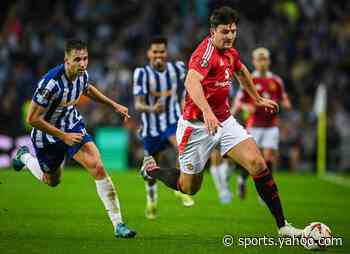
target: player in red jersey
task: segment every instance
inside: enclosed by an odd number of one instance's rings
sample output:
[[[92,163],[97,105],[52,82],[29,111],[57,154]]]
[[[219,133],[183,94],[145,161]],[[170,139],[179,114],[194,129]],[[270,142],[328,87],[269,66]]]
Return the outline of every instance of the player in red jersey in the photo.
[[[254,140],[240,124],[231,116],[228,96],[229,88],[234,75],[253,99],[255,103],[271,113],[275,113],[278,109],[277,103],[259,95],[252,80],[251,75],[247,68],[241,63],[238,52],[233,47],[237,31],[238,16],[236,11],[227,6],[214,10],[210,18],[210,36],[204,39],[193,53],[189,62],[189,70],[186,78],[185,85],[187,92],[183,114],[178,123],[177,136],[179,154],[180,172],[175,168],[167,169],[159,168],[151,156],[144,159],[141,171],[142,177],[160,180],[169,187],[187,194],[194,195],[201,187],[203,176],[203,169],[213,149],[218,148],[222,156],[227,155],[246,169],[253,178],[257,191],[268,207],[275,218],[280,236],[301,236],[302,230],[293,227],[285,221],[281,203],[276,185],[270,172]]]
[[[278,119],[277,114],[269,114],[261,107],[254,105],[254,102],[247,92],[242,89],[240,89],[236,97],[232,112],[234,115],[242,109],[248,112],[249,116],[246,123],[246,127],[255,140],[262,153],[268,167],[268,168],[273,169],[276,167],[279,138]],[[252,54],[252,60],[255,70],[252,74],[253,81],[259,94],[263,97],[268,98],[280,104],[285,109],[291,109],[291,104],[284,87],[282,79],[278,76],[274,74],[269,70],[270,64],[270,52],[265,48],[256,48]],[[248,175],[243,169],[241,175],[237,178],[238,186],[238,194],[243,200],[246,191],[245,180]]]

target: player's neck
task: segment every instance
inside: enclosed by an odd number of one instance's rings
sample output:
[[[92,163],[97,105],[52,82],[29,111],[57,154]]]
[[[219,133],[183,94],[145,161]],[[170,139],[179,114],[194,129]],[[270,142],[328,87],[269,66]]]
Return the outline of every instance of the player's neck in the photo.
[[[260,71],[257,70],[257,71],[259,75],[259,76],[266,77],[268,72],[268,70]]]

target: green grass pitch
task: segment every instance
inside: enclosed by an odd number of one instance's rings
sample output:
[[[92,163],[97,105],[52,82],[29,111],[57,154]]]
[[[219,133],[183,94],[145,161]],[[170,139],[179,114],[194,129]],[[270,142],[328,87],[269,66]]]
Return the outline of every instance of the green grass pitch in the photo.
[[[248,199],[242,202],[235,197],[231,205],[220,205],[210,177],[207,173],[201,190],[195,197],[196,205],[191,208],[184,208],[169,190],[159,183],[159,217],[153,221],[144,219],[145,194],[143,181],[134,171],[126,173],[113,173],[112,178],[118,190],[124,219],[130,227],[135,228],[139,235],[134,239],[115,239],[111,224],[96,193],[94,182],[84,170],[65,170],[61,184],[55,188],[51,188],[37,181],[26,171],[17,173],[11,170],[0,170],[0,254],[61,253],[65,254],[92,253],[152,253],[156,254],[169,253],[311,253],[300,246],[286,247],[265,246],[245,247],[239,246],[238,237],[269,236],[277,236],[274,222],[266,207],[259,204],[252,181],[248,180]],[[350,253],[349,243],[350,239],[350,187],[340,186],[319,179],[312,175],[299,175],[280,173],[276,175],[286,216],[296,226],[304,226],[309,222],[320,221],[330,226],[336,236],[343,237],[343,247],[331,247],[324,253]],[[225,247],[222,242],[222,237],[226,234],[231,234],[236,238],[232,247]]]

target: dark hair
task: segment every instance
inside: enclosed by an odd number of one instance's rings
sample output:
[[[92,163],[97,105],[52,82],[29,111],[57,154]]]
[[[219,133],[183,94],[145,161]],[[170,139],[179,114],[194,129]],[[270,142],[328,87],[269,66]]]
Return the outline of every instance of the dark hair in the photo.
[[[65,43],[65,53],[69,53],[74,49],[79,49],[77,50],[83,49],[87,49],[87,44],[83,41],[79,39],[67,39]]]
[[[221,24],[225,25],[235,23],[237,24],[239,20],[238,13],[236,10],[228,6],[224,6],[214,10],[211,15],[209,20],[210,26],[215,28],[216,27]]]
[[[150,47],[153,44],[165,44],[166,47],[168,42],[168,41],[166,37],[165,36],[157,35],[158,36],[153,36],[150,40]]]

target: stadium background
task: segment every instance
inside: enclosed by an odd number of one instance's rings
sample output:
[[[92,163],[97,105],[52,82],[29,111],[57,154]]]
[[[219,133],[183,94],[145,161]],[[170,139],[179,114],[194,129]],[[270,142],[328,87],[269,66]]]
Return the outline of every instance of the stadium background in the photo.
[[[1,166],[9,166],[8,154],[12,153],[16,145],[11,139],[28,133],[23,120],[23,105],[29,100],[40,76],[52,67],[62,62],[64,38],[78,37],[88,41],[90,57],[88,69],[92,78],[100,89],[119,102],[128,106],[133,117],[127,125],[123,125],[118,115],[104,107],[96,107],[93,103],[85,101],[80,108],[92,133],[101,126],[124,127],[129,130],[129,167],[137,166],[142,157],[142,147],[137,137],[139,118],[133,107],[132,86],[132,73],[134,68],[146,63],[145,51],[147,47],[147,40],[154,34],[165,34],[169,39],[169,51],[171,59],[179,59],[187,62],[191,52],[208,31],[208,13],[215,7],[227,3],[239,8],[241,18],[236,45],[244,62],[252,69],[250,55],[253,48],[260,46],[268,47],[272,53],[272,70],[282,77],[294,107],[291,112],[282,112],[281,131],[281,155],[280,168],[300,170],[304,169],[309,170],[314,168],[316,145],[316,117],[312,110],[316,88],[322,82],[328,87],[328,131],[327,139],[328,169],[344,171],[350,166],[349,150],[350,138],[350,100],[346,97],[349,87],[350,1],[300,0],[267,1],[263,0],[249,1],[174,0],[162,1],[117,1],[105,0],[101,1],[89,0],[65,1],[1,1],[0,16],[0,107]]]
[[[327,128],[327,140],[328,170],[343,173],[350,169],[350,100],[346,97],[349,89],[350,41],[350,2],[345,0],[257,0],[253,1],[173,0],[124,1],[100,0],[51,1],[27,0],[1,0],[0,8],[0,254],[34,253],[195,253],[311,253],[298,246],[286,246],[282,249],[264,246],[239,247],[236,242],[229,248],[222,244],[223,235],[230,234],[234,236],[276,236],[276,229],[272,218],[265,206],[259,205],[252,181],[248,181],[248,197],[241,203],[236,196],[230,206],[220,205],[210,176],[206,175],[201,191],[194,197],[196,204],[190,209],[185,209],[169,190],[159,183],[159,218],[153,221],[146,220],[144,216],[145,200],[144,183],[135,170],[119,173],[112,172],[111,176],[117,188],[125,221],[139,233],[134,240],[115,240],[110,222],[96,194],[94,182],[88,174],[74,165],[67,165],[61,185],[52,189],[36,180],[26,171],[17,173],[9,169],[11,155],[17,146],[28,142],[28,128],[23,121],[26,103],[30,100],[38,79],[50,68],[62,62],[64,39],[71,37],[79,37],[88,41],[90,57],[88,71],[100,89],[121,103],[128,105],[133,117],[125,127],[120,120],[120,116],[101,106],[85,101],[79,105],[90,131],[96,135],[101,127],[118,128],[122,135],[128,135],[130,149],[122,151],[128,158],[128,169],[137,169],[142,161],[143,151],[137,133],[139,118],[133,107],[132,88],[132,73],[134,68],[147,62],[145,55],[148,39],[153,35],[162,33],[169,38],[169,51],[171,59],[187,61],[194,48],[208,31],[208,15],[214,7],[227,3],[240,10],[241,18],[236,45],[244,61],[252,71],[250,57],[251,49],[263,45],[272,51],[272,70],[283,77],[294,107],[291,112],[282,112],[280,152],[282,159],[278,169],[288,169],[294,173],[280,171],[275,173],[287,218],[296,226],[302,227],[313,221],[321,221],[329,225],[336,237],[343,237],[344,245],[328,249],[326,253],[350,253],[349,208],[350,182],[348,173],[320,178],[313,174],[315,167],[317,117],[313,111],[316,89],[322,82],[328,89]]]

